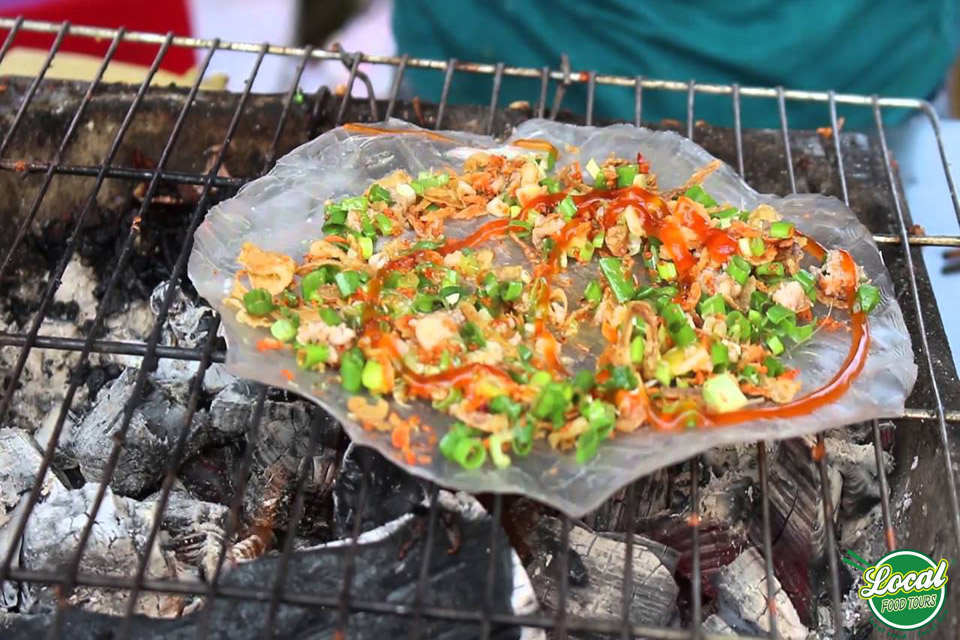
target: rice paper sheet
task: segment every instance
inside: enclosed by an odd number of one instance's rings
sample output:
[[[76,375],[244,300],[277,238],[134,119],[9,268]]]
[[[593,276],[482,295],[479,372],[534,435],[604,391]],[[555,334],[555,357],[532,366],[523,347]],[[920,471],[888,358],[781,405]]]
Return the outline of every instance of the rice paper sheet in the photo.
[[[234,374],[295,392],[318,404],[338,418],[355,443],[371,446],[409,472],[451,488],[474,492],[502,492],[528,495],[576,517],[593,509],[620,487],[641,476],[716,446],[799,436],[875,418],[900,416],[917,375],[911,343],[889,274],[870,233],[851,210],[835,198],[818,195],[796,195],[783,198],[756,193],[726,165],[708,176],[702,186],[716,199],[747,210],[768,203],[803,232],[828,248],[846,248],[881,291],[882,303],[869,315],[870,348],[864,369],[841,400],[800,418],[757,420],[731,426],[663,432],[643,429],[602,442],[595,458],[584,464],[538,440],[528,457],[513,456],[513,465],[501,470],[490,465],[468,472],[433,449],[429,464],[407,465],[391,444],[389,432],[367,431],[347,414],[348,393],[340,387],[335,369],[323,373],[298,370],[291,351],[258,351],[255,344],[269,333],[240,323],[223,303],[241,266],[235,261],[245,241],[302,260],[313,240],[321,237],[325,202],[361,194],[369,184],[401,168],[414,177],[420,171],[449,167],[459,170],[470,153],[481,150],[520,155],[530,150],[509,146],[512,139],[545,138],[560,150],[558,165],[614,155],[633,159],[639,150],[650,163],[662,192],[681,185],[698,169],[715,159],[702,148],[678,134],[620,125],[601,128],[569,125],[534,119],[521,124],[505,142],[488,137],[445,131],[443,141],[412,125],[394,119],[381,126],[406,132],[372,135],[335,128],[281,158],[271,173],[244,186],[236,196],[214,207],[196,233],[188,271],[199,293],[223,315],[223,329],[228,346],[227,365]],[[841,367],[850,346],[850,331],[820,331],[808,342],[788,350],[783,362],[802,371],[800,398],[829,381]],[[403,417],[416,414],[441,438],[453,419],[420,400],[404,407],[391,400],[392,409]],[[561,352],[576,359],[567,369],[594,368],[593,360],[604,344],[598,331],[582,329],[574,339],[590,347],[591,354],[583,355],[568,347]],[[565,286],[571,309],[576,306],[586,282],[599,275],[595,262],[567,270],[571,286]],[[500,238],[481,245],[495,250],[497,264],[528,264],[520,249],[510,239]],[[462,222],[446,221],[446,238],[462,237],[490,218]],[[834,317],[847,322],[847,312],[833,309]],[[291,381],[280,374],[283,368],[295,373]],[[425,443],[425,433],[414,434],[414,442]],[[827,311],[818,305],[818,317]]]

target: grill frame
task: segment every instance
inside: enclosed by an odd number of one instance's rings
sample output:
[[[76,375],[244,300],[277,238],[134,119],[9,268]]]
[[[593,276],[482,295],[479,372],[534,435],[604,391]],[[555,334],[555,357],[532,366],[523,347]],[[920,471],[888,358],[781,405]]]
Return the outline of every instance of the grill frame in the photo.
[[[196,348],[159,346],[160,330],[184,275],[190,242],[183,245],[156,322],[146,343],[94,339],[103,321],[103,310],[140,228],[136,221],[130,229],[92,328],[83,340],[44,336],[38,334],[62,275],[79,241],[83,219],[106,178],[150,182],[139,213],[145,215],[159,183],[199,185],[203,190],[191,216],[188,238],[204,216],[213,187],[236,188],[254,178],[226,178],[216,175],[242,117],[264,56],[277,55],[300,59],[261,174],[271,167],[306,64],[313,59],[340,62],[349,69],[349,79],[337,113],[337,124],[344,120],[357,80],[365,84],[372,117],[379,120],[377,100],[361,64],[389,65],[397,69],[384,117],[393,115],[406,68],[430,69],[444,74],[435,127],[441,129],[452,80],[457,72],[487,75],[493,80],[486,129],[492,134],[504,76],[541,81],[535,115],[557,118],[566,86],[587,84],[586,124],[593,124],[595,87],[605,85],[634,88],[635,124],[640,125],[644,91],[683,92],[686,96],[686,136],[695,140],[695,103],[697,94],[731,97],[739,175],[744,173],[740,104],[744,97],[776,100],[790,185],[796,192],[796,178],[789,145],[788,101],[824,103],[834,132],[838,130],[837,105],[852,105],[872,110],[897,217],[898,234],[873,236],[880,245],[898,245],[907,260],[910,298],[918,319],[922,365],[932,384],[933,406],[908,409],[904,417],[936,420],[946,475],[953,541],[960,554],[960,509],[947,424],[960,422],[960,411],[946,410],[926,334],[911,246],[960,246],[960,235],[911,235],[888,146],[881,111],[896,108],[924,114],[933,129],[953,207],[960,224],[960,201],[935,110],[924,100],[732,85],[703,84],[572,71],[565,56],[557,69],[432,60],[400,56],[376,56],[320,49],[244,43],[32,21],[0,17],[0,28],[8,32],[0,50],[1,61],[22,31],[54,34],[54,41],[0,144],[0,169],[44,173],[44,183],[0,268],[0,280],[6,275],[55,174],[86,176],[96,179],[28,333],[0,334],[0,346],[21,349],[12,377],[16,381],[32,348],[82,352],[55,428],[14,538],[21,536],[39,495],[86,360],[92,352],[143,356],[137,390],[160,357],[201,362],[190,392],[187,416],[165,474],[155,515],[162,513],[180,465],[207,367],[225,357],[216,347],[217,316],[203,346]],[[346,628],[351,613],[363,611],[411,618],[411,636],[422,636],[424,617],[479,624],[484,639],[499,625],[518,625],[551,629],[561,638],[571,631],[657,638],[709,638],[701,629],[701,614],[698,480],[701,472],[700,456],[691,459],[692,627],[684,630],[631,625],[626,597],[620,622],[573,618],[566,616],[567,580],[560,581],[558,615],[519,616],[491,610],[495,553],[485,572],[485,608],[477,612],[429,605],[424,596],[431,554],[425,553],[413,604],[378,602],[353,597],[351,589],[357,540],[362,529],[362,511],[355,521],[339,594],[313,595],[286,591],[285,580],[293,550],[292,535],[285,542],[271,588],[255,590],[218,586],[227,541],[238,527],[241,502],[268,388],[261,386],[255,403],[216,573],[208,584],[145,579],[146,553],[135,576],[80,574],[80,559],[122,448],[124,434],[142,394],[135,392],[125,408],[123,424],[74,557],[66,571],[38,571],[12,567],[13,549],[0,560],[0,579],[58,585],[62,600],[49,636],[59,636],[67,596],[77,585],[124,590],[131,594],[118,638],[130,637],[129,623],[139,592],[147,591],[260,601],[268,604],[262,637],[272,637],[272,623],[280,604],[336,608],[341,628]],[[2,158],[66,37],[109,39],[110,45],[53,158],[23,164]],[[205,174],[166,171],[166,165],[213,54],[218,51],[246,52],[255,59],[213,167]],[[207,50],[156,168],[149,170],[110,166],[157,69],[171,47]],[[96,166],[62,165],[62,156],[121,42],[157,45],[157,54],[103,162]],[[816,455],[825,519],[831,607],[835,629],[842,632],[841,593],[825,455]],[[770,599],[773,569],[766,444],[757,442],[764,541],[762,547]],[[878,469],[886,549],[896,549],[878,422],[872,422]],[[290,514],[292,524],[302,516],[307,463],[319,443],[316,423],[297,475],[298,486]],[[438,486],[432,485],[426,548],[431,550],[438,514]],[[562,518],[560,575],[566,576],[571,520]],[[849,201],[839,135],[833,136],[843,199]],[[623,594],[632,590],[632,536],[628,534]],[[9,384],[0,403],[0,423],[8,416],[17,385]],[[636,493],[630,484],[625,507],[632,532]],[[503,497],[493,496],[493,517],[498,520],[503,510]],[[776,608],[767,608],[773,637],[778,636]],[[146,550],[159,533],[160,518],[155,516]],[[361,505],[369,494],[366,473],[359,488]],[[557,87],[549,110],[546,103],[551,81]],[[198,629],[198,637],[205,634],[208,615]],[[818,434],[816,450],[823,451],[824,437]]]

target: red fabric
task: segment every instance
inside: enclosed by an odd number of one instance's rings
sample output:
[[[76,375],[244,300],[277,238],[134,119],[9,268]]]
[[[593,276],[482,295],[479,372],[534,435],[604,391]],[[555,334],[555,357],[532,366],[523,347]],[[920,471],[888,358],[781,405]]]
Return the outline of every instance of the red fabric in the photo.
[[[189,0],[46,0],[42,1],[16,0],[5,0],[0,3],[0,15],[7,17],[23,16],[28,19],[58,22],[69,20],[72,24],[114,28],[123,26],[130,31],[146,31],[164,34],[171,31],[178,35],[192,35],[189,14]],[[114,59],[144,66],[151,64],[158,50],[158,45],[121,43]],[[195,66],[194,49],[171,46],[160,66],[165,70],[181,74]],[[61,51],[104,56],[110,41],[97,41],[93,39],[67,36],[62,46]],[[21,31],[14,43],[14,47],[26,47],[47,50],[56,36]]]

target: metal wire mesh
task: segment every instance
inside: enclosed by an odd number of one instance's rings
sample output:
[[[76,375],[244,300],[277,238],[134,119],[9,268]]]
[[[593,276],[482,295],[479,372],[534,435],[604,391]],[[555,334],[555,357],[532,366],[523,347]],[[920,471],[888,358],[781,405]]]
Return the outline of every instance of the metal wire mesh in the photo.
[[[567,616],[570,519],[562,518],[559,565],[560,584],[556,616],[519,616],[492,608],[497,536],[491,538],[490,564],[483,569],[485,605],[481,610],[464,610],[432,605],[426,586],[438,516],[438,487],[431,489],[425,551],[412,604],[366,600],[352,589],[363,508],[355,520],[338,593],[308,594],[288,589],[286,581],[293,554],[293,535],[281,547],[274,579],[260,590],[219,585],[228,538],[236,533],[267,390],[260,387],[248,426],[247,445],[238,465],[227,528],[213,575],[208,583],[149,579],[146,574],[149,551],[142,555],[135,575],[95,575],[80,571],[83,554],[121,452],[133,413],[142,400],[145,377],[161,358],[199,361],[200,367],[189,394],[188,408],[171,458],[167,463],[146,549],[153,547],[199,403],[203,377],[210,365],[224,360],[216,342],[217,317],[204,344],[196,348],[160,345],[161,329],[184,275],[190,241],[181,246],[169,285],[147,341],[125,342],[97,338],[123,268],[140,233],[140,224],[161,184],[197,185],[202,191],[188,223],[188,239],[204,217],[214,188],[236,188],[252,178],[221,177],[218,171],[241,122],[264,56],[292,56],[299,60],[261,172],[271,169],[306,63],[318,60],[346,64],[350,75],[337,112],[337,123],[345,120],[357,80],[365,84],[371,117],[379,119],[379,106],[362,66],[389,65],[397,69],[383,117],[394,116],[404,72],[412,67],[444,74],[434,126],[444,125],[451,83],[457,73],[483,74],[492,78],[486,130],[493,133],[503,77],[528,78],[536,115],[557,117],[568,85],[586,84],[585,121],[593,124],[596,86],[615,86],[634,94],[634,123],[641,124],[644,95],[651,90],[686,94],[686,136],[696,139],[695,108],[698,96],[728,96],[731,100],[738,172],[745,175],[741,100],[746,97],[774,101],[779,114],[790,189],[797,191],[796,170],[791,154],[787,102],[823,103],[834,132],[838,132],[838,104],[873,111],[898,222],[898,233],[874,236],[878,243],[899,248],[908,264],[908,303],[916,311],[922,367],[932,389],[932,404],[908,409],[904,417],[934,420],[941,445],[954,544],[960,545],[960,512],[947,423],[960,422],[960,412],[945,409],[939,374],[928,343],[912,248],[927,246],[960,246],[960,235],[918,235],[910,232],[890,156],[881,112],[895,107],[923,113],[933,128],[954,209],[960,222],[960,203],[934,109],[925,101],[774,88],[743,87],[572,72],[565,58],[558,70],[384,56],[262,44],[257,45],[0,18],[7,35],[0,50],[1,61],[22,31],[54,33],[54,41],[0,143],[0,170],[43,173],[43,180],[0,267],[0,281],[11,274],[14,256],[23,242],[55,175],[82,176],[94,180],[42,297],[40,308],[26,332],[0,334],[0,346],[20,350],[0,403],[0,425],[7,420],[28,355],[35,349],[56,349],[80,353],[23,515],[16,523],[15,537],[21,536],[40,495],[70,408],[92,353],[138,355],[144,359],[92,507],[69,565],[58,571],[28,570],[14,566],[14,548],[0,559],[0,582],[8,579],[59,586],[61,603],[50,636],[62,634],[60,622],[70,591],[80,586],[121,590],[128,594],[125,622],[117,637],[131,637],[129,623],[139,595],[146,591],[267,602],[261,634],[269,639],[280,604],[336,609],[340,629],[348,629],[351,614],[361,611],[409,618],[411,638],[423,635],[423,619],[432,618],[477,625],[483,639],[505,624],[551,629],[558,639],[576,631],[657,638],[697,638],[705,636],[701,628],[700,459],[690,460],[692,507],[688,520],[692,541],[691,618],[690,629],[649,628],[630,623],[628,599],[624,597],[620,622]],[[84,221],[106,179],[149,183],[138,214],[128,231],[91,326],[82,340],[40,333],[65,270],[79,243]],[[49,159],[13,160],[3,157],[63,43],[68,38],[103,38],[111,43],[55,153]],[[227,50],[251,54],[251,71],[211,168],[204,174],[169,171],[167,166],[214,52]],[[165,56],[173,46],[206,51],[155,168],[113,166],[115,157]],[[129,42],[156,46],[156,55],[102,161],[95,165],[64,165],[63,157],[118,48]],[[835,630],[843,630],[832,499],[829,488],[823,435],[819,435],[813,453],[819,471],[828,558],[830,606]],[[773,546],[770,508],[767,445],[756,443],[761,494],[762,546],[769,600],[773,603]],[[879,424],[872,424],[887,549],[896,547],[883,463]],[[632,593],[635,491],[632,485],[626,491],[626,561],[623,571],[623,594]],[[289,519],[295,525],[303,514],[307,463],[318,445],[317,424],[312,427],[308,450],[297,472],[297,488]],[[850,203],[839,134],[832,136],[842,195]],[[505,506],[502,496],[493,497],[493,519],[498,522]],[[772,636],[777,637],[777,609],[770,605],[767,612]],[[359,491],[361,506],[370,492],[365,473]],[[209,632],[209,615],[198,628],[198,638]],[[551,82],[556,86],[552,104],[547,105]]]

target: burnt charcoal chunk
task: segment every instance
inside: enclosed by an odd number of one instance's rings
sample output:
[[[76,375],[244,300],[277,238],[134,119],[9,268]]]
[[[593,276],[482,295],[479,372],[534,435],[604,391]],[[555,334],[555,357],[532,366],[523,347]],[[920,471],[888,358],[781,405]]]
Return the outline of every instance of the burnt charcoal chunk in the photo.
[[[569,536],[567,611],[572,616],[620,621],[623,598],[623,576],[627,554],[624,536],[595,533],[573,524]],[[666,627],[674,617],[679,589],[672,575],[676,568],[677,554],[668,547],[636,535],[633,539],[633,588],[629,605],[631,623]],[[561,521],[545,515],[531,534],[529,547],[535,551],[535,559],[526,567],[541,605],[549,611],[557,611],[561,576],[558,572],[561,534]]]
[[[448,514],[459,519],[463,544],[455,554],[447,554],[448,541],[442,536],[434,536],[429,575],[425,584],[426,604],[460,610],[480,610],[484,605],[484,583],[477,575],[487,567],[491,534],[498,536],[493,593],[493,611],[513,612],[511,600],[524,585],[514,579],[515,557],[502,530],[486,515],[475,520],[454,512]],[[374,601],[413,604],[417,581],[426,548],[426,516],[409,516],[364,535],[357,549],[352,591],[355,596]],[[286,590],[290,593],[330,595],[340,593],[346,545],[334,545],[297,552],[290,561]],[[212,606],[209,637],[236,640],[261,637],[268,607],[267,603],[218,598]],[[273,637],[310,639],[331,638],[337,626],[338,609],[326,607],[298,607],[281,605],[276,612]],[[194,639],[199,622],[207,612],[198,611],[176,619],[152,620],[138,615],[133,621],[130,636],[142,639]],[[407,637],[412,620],[405,616],[382,616],[366,613],[353,613],[349,620],[349,638],[362,639]],[[69,609],[65,610],[62,631],[65,637],[84,639],[111,637],[119,628],[120,618]],[[223,586],[262,590],[272,584],[279,559],[274,556],[241,565],[222,578]],[[53,620],[49,614],[4,619],[0,624],[4,637],[14,639],[43,637]],[[479,637],[478,626],[424,617],[421,637],[456,640]],[[518,628],[493,626],[493,638],[519,638]],[[400,560],[400,548],[413,540]]]
[[[409,512],[427,499],[427,493],[423,482],[408,474],[387,460],[376,451],[351,445],[347,450],[333,491],[335,510],[334,530],[337,537],[350,537],[359,506],[362,479],[369,465],[367,488],[367,498],[363,504],[362,530],[370,530]]]

